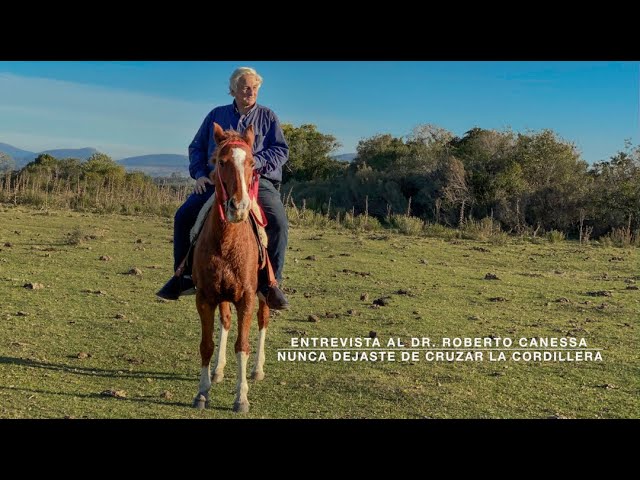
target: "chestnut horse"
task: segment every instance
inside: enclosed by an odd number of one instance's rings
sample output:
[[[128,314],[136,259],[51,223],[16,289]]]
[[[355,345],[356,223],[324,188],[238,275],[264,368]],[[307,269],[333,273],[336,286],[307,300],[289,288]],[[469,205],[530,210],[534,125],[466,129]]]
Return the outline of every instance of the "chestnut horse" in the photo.
[[[231,130],[225,131],[214,122],[214,137],[217,147],[210,160],[215,162],[215,170],[209,175],[215,186],[214,203],[205,221],[195,247],[192,276],[196,287],[196,305],[201,321],[201,336],[200,351],[202,362],[199,390],[194,400],[193,406],[201,409],[209,405],[209,392],[212,382],[221,382],[224,376],[227,338],[231,324],[231,302],[236,307],[238,319],[238,332],[235,349],[238,366],[236,396],[233,408],[235,412],[247,412],[249,408],[246,372],[249,353],[249,332],[257,294],[259,256],[257,243],[249,221],[250,210],[255,199],[248,197],[253,178],[254,159],[252,153],[254,138],[253,126],[249,126],[243,135]],[[260,295],[258,314],[259,333],[255,364],[252,374],[254,380],[263,380],[265,358],[264,345],[270,310]],[[220,312],[220,331],[218,349],[212,379],[210,375],[210,361],[214,351],[213,332],[216,306]]]

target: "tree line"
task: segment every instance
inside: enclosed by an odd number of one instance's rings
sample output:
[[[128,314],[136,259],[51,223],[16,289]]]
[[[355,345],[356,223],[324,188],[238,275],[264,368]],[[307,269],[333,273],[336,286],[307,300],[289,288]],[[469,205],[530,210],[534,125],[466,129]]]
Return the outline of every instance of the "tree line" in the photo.
[[[417,126],[406,138],[380,134],[361,140],[357,146],[357,157],[350,163],[338,161],[331,156],[340,145],[334,136],[320,132],[315,125],[305,124],[298,127],[284,123],[283,130],[290,147],[290,157],[284,169],[281,193],[286,200],[323,214],[363,214],[382,221],[396,215],[416,217],[429,224],[460,228],[472,221],[488,218],[505,231],[520,234],[557,231],[576,237],[598,237],[621,229],[629,236],[640,230],[640,148],[627,142],[621,150],[609,159],[590,165],[582,159],[576,145],[561,138],[553,130],[520,133],[473,128],[459,138],[441,127],[428,124]],[[19,171],[11,171],[11,158],[4,154],[0,160],[0,201],[124,213],[147,212],[170,216],[191,192],[192,184],[170,178],[154,179],[141,172],[129,172],[105,154],[96,153],[85,162],[75,159],[58,159],[43,153]]]
[[[58,159],[48,154],[41,154],[19,171],[8,171],[0,179],[0,202],[19,204],[28,204],[41,207],[51,207],[125,214],[150,213],[173,217],[176,209],[192,191],[192,186],[183,182],[178,176],[174,182],[171,178],[155,179],[141,172],[127,172],[125,168],[103,153],[95,153],[85,161],[72,158]]]
[[[575,145],[561,138],[553,130],[520,133],[473,128],[460,138],[437,126],[426,124],[417,127],[405,138],[381,134],[359,141],[355,160],[349,164],[335,161],[329,155],[338,146],[335,137],[319,133],[313,124],[300,127],[284,126],[291,150],[283,187],[296,203],[305,202],[307,208],[326,211],[330,202],[332,211],[366,212],[380,219],[393,214],[410,214],[428,222],[459,228],[470,220],[489,217],[506,231],[516,233],[560,231],[575,237],[586,235],[601,236],[615,229],[625,229],[629,234],[640,229],[640,147],[633,147],[629,142],[611,158],[591,165],[584,161]]]

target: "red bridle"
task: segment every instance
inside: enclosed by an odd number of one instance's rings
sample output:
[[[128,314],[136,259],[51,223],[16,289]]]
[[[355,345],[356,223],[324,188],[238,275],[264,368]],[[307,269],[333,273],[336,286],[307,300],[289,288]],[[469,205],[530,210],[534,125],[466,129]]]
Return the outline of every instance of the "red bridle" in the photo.
[[[222,205],[226,203],[229,198],[224,184],[220,175],[220,170],[216,164],[216,170],[221,189],[221,197],[218,203],[219,212],[223,223],[226,222],[226,217]],[[249,190],[249,196],[252,201],[257,198],[258,180],[259,175],[254,170],[251,183]],[[248,144],[242,141],[235,140],[221,145],[220,150],[225,146],[236,145],[246,147],[248,147]]]

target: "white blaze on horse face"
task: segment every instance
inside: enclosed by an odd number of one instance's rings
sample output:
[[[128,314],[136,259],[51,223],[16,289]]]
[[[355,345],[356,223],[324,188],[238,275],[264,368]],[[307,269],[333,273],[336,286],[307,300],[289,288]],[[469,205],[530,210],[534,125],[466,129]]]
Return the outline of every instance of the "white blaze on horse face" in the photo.
[[[245,178],[245,165],[246,153],[244,149],[238,148],[233,148],[232,153],[233,159],[241,179],[241,186],[242,198],[240,202],[237,206],[238,210],[247,210],[250,206],[250,202],[249,197],[248,190]]]

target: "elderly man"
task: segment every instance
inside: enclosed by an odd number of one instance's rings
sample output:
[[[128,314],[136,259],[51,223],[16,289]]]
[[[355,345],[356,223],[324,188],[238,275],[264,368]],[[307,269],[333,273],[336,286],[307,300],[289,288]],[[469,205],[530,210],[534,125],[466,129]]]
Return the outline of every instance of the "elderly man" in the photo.
[[[174,268],[177,272],[157,294],[162,298],[176,300],[183,294],[194,293],[189,261],[183,273],[178,270],[189,251],[190,243],[189,235],[200,210],[213,193],[214,187],[209,175],[214,168],[209,161],[216,147],[213,135],[213,123],[217,123],[224,129],[233,129],[241,133],[252,124],[255,134],[253,149],[255,169],[260,176],[259,183],[258,200],[267,218],[268,253],[277,282],[281,283],[288,238],[288,222],[278,189],[282,176],[282,167],[288,160],[289,148],[284,137],[278,118],[272,110],[256,103],[259,89],[264,79],[252,68],[239,67],[232,73],[229,83],[229,93],[234,99],[233,104],[216,107],[207,115],[189,147],[190,174],[196,181],[194,191],[176,213],[174,224]],[[259,274],[259,293],[264,296],[269,307],[273,309],[286,309],[290,306],[284,294],[277,285],[269,285],[265,268]]]

